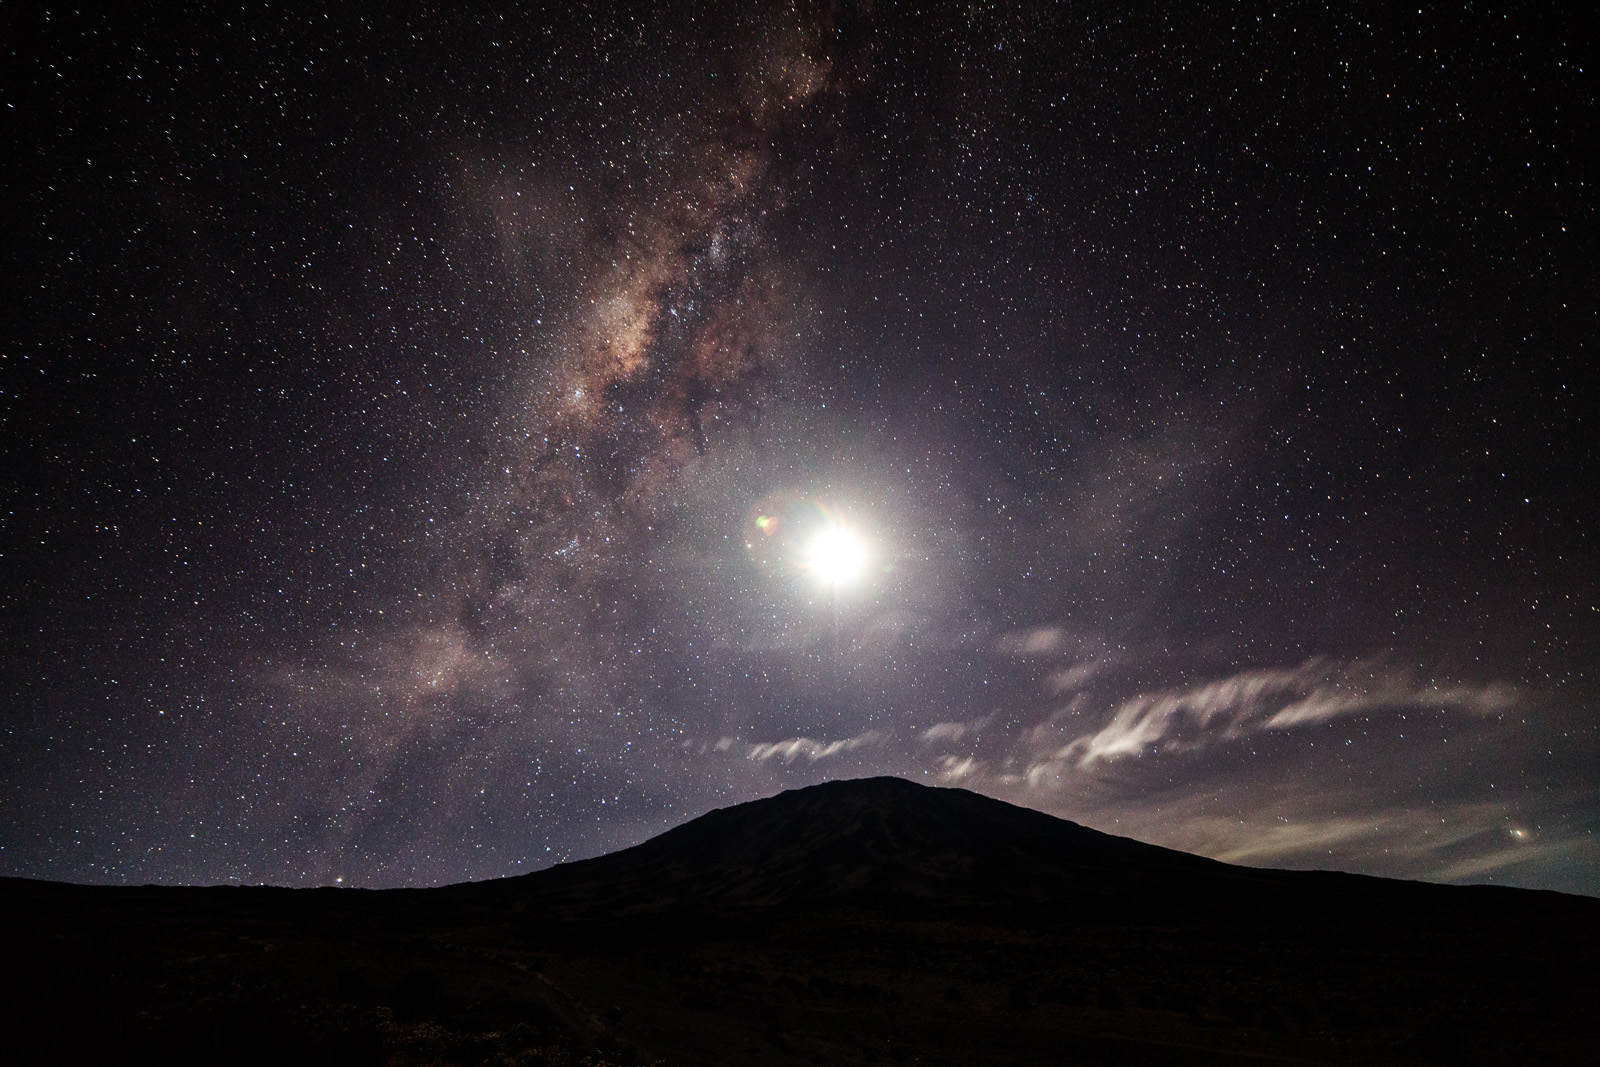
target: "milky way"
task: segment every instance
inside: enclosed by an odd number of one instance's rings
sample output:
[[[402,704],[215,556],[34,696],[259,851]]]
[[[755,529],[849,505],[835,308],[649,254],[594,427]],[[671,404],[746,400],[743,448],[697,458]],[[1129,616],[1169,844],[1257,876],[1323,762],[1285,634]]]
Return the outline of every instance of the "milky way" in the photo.
[[[12,14],[3,111],[15,305],[4,335],[8,449],[21,473],[6,490],[5,730],[0,873],[81,881],[421,885],[513,874],[630,844],[710,808],[829,778],[885,773],[975,789],[1110,831],[1239,862],[1600,892],[1593,653],[1600,628],[1591,388],[1582,374],[1597,262],[1580,134],[1594,114],[1580,45],[1527,21],[1467,13],[1135,15],[1113,8],[844,5],[463,15],[418,8],[343,20],[317,13]]]

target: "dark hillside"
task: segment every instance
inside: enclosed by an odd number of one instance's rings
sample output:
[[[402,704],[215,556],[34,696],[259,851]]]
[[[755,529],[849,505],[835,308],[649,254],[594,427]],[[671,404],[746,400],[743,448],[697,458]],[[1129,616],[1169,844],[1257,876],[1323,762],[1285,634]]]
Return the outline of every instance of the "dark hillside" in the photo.
[[[819,785],[710,813],[630,850],[513,879],[419,891],[87,887],[11,880],[0,884],[7,916],[4,1024],[13,1063],[156,1059],[169,1063],[573,1064],[888,1063],[954,1064],[1191,1063],[1573,1063],[1593,1055],[1600,955],[1600,901],[1558,894],[1235,867],[1107,835],[968,792],[879,778]]]

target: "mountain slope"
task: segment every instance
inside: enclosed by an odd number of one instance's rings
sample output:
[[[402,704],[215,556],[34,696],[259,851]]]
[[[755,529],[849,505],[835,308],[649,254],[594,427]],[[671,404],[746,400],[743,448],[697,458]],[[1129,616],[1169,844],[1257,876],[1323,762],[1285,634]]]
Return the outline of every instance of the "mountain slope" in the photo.
[[[1258,902],[1306,892],[1368,893],[1408,884],[1353,876],[1243,868],[1095,831],[1072,822],[960,789],[931,787],[892,777],[829,782],[711,812],[630,849],[497,883],[488,892],[510,892],[569,916],[820,906],[848,902],[932,906],[1007,906],[1176,900],[1192,905],[1246,899]]]
[[[709,813],[629,850],[512,879],[424,890],[90,887],[0,879],[0,903],[15,918],[0,979],[0,1018],[10,1062],[483,1064],[501,1062],[560,1067],[584,1060],[628,1067],[909,1063],[946,1067],[1058,1064],[1507,1064],[1593,1060],[1593,1008],[1600,991],[1600,900],[1524,890],[1431,885],[1337,874],[1244,869],[1127,840],[971,793],[879,778],[823,784]]]

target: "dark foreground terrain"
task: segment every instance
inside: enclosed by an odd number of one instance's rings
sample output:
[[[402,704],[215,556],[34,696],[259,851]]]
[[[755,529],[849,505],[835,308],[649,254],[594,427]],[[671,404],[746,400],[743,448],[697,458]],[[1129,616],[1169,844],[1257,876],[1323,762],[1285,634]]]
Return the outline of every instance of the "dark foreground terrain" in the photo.
[[[883,778],[822,785],[712,813],[631,850],[514,879],[430,890],[286,890],[266,888],[108,888],[0,880],[5,919],[0,1057],[12,1063],[81,1062],[424,1064],[726,1064],[1593,1063],[1600,1044],[1600,900],[1523,890],[1425,885],[1351,876],[1242,869],[1113,837],[973,794]]]

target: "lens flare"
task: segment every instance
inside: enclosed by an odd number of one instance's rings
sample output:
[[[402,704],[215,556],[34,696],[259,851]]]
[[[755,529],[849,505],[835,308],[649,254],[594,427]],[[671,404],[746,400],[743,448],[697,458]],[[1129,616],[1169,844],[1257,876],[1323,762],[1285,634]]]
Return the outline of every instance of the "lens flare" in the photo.
[[[798,576],[837,591],[866,583],[877,566],[872,540],[847,520],[845,510],[834,503],[800,492],[780,490],[766,494],[746,512],[742,530],[745,548],[752,563],[773,576]]]

